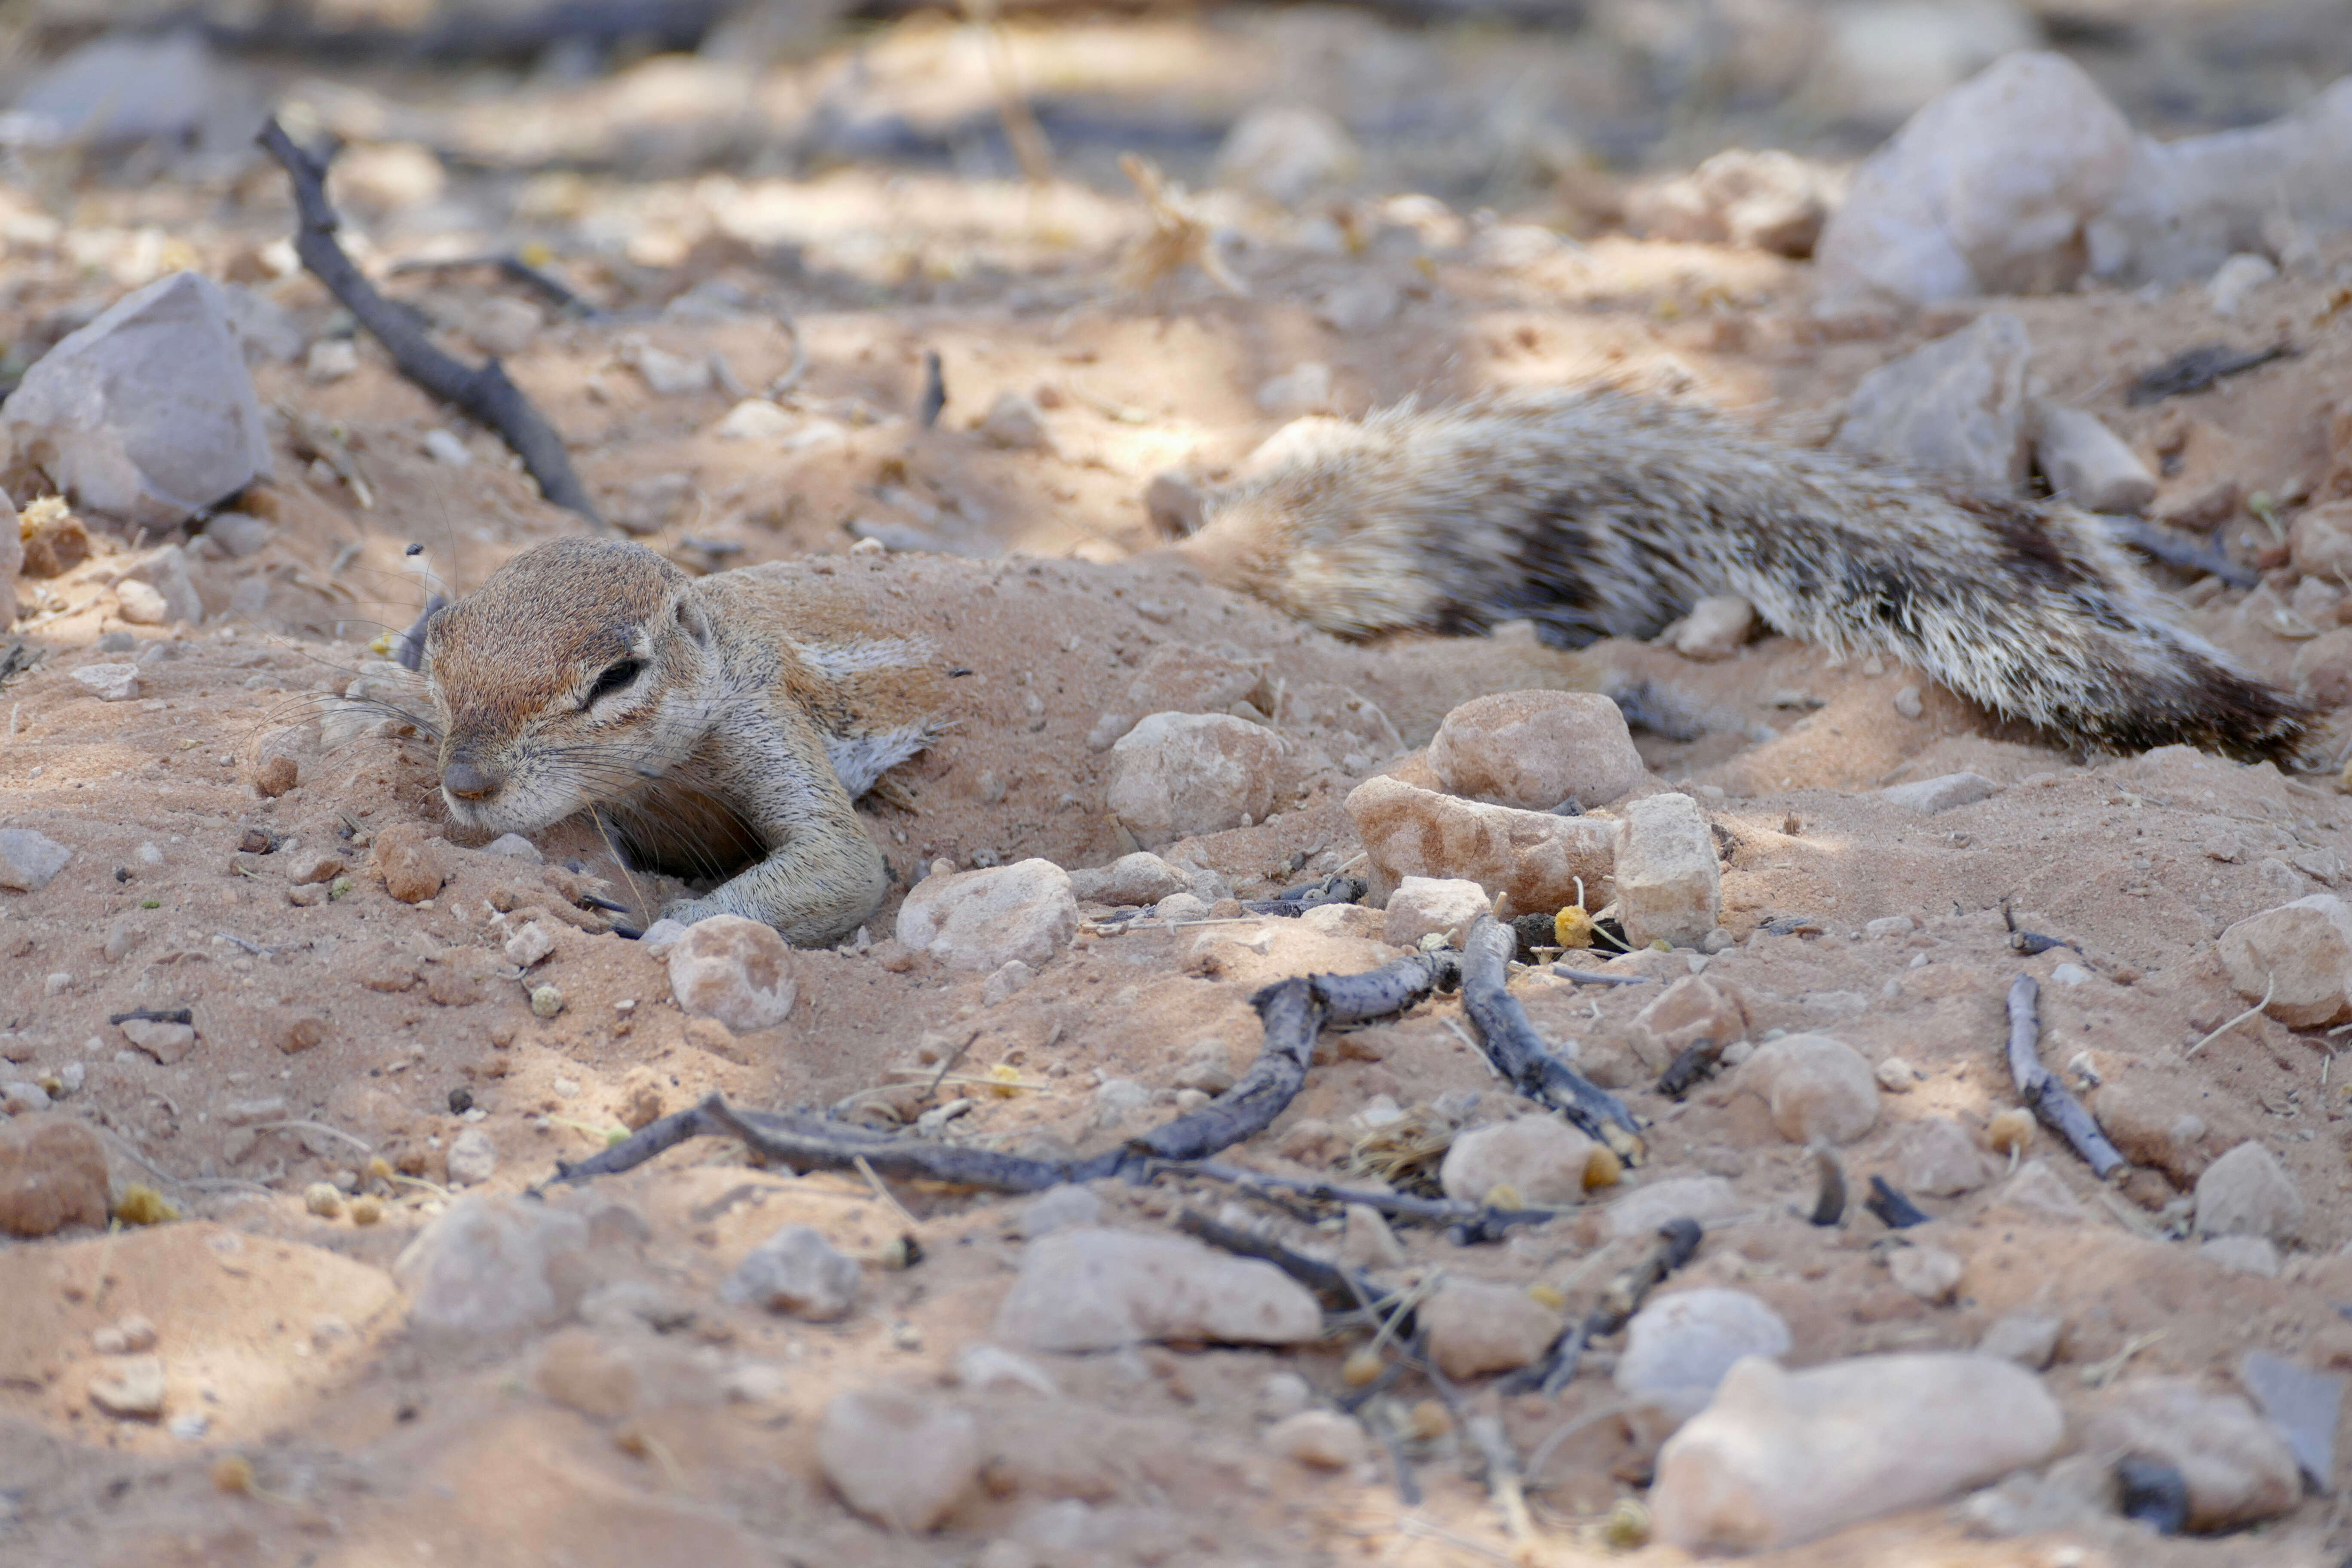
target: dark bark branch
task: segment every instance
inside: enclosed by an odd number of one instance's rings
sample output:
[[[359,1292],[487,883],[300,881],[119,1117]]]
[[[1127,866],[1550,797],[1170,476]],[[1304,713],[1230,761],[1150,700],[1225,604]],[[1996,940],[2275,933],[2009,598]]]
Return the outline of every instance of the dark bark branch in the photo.
[[[2039,1059],[2038,983],[2029,974],[2017,975],[2006,997],[2010,1026],[2007,1050],[2009,1064],[2021,1101],[2032,1109],[2039,1120],[2063,1137],[2102,1181],[2126,1162],[2089,1111]]]
[[[1482,915],[1465,939],[1462,964],[1464,1002],[1485,1051],[1496,1071],[1522,1095],[1551,1107],[1631,1163],[1638,1163],[1643,1149],[1638,1121],[1619,1099],[1580,1075],[1555,1054],[1537,1032],[1523,1007],[1507,991],[1507,964],[1517,945],[1511,927]]]
[[[305,268],[388,350],[404,376],[499,435],[517,453],[548,500],[602,526],[604,521],[574,471],[562,440],[493,357],[479,367],[469,367],[435,346],[408,310],[383,296],[344,253],[335,237],[340,221],[325,194],[326,160],[299,148],[273,117],[257,141],[288,172],[299,218],[294,247]]]
[[[1189,1208],[1179,1211],[1175,1228],[1231,1254],[1271,1263],[1290,1278],[1314,1292],[1328,1309],[1344,1310],[1380,1301],[1388,1295],[1351,1271],[1297,1252],[1263,1237],[1234,1227]]]
[[[1498,1386],[1505,1394],[1538,1391],[1549,1396],[1557,1394],[1576,1374],[1583,1352],[1594,1341],[1617,1332],[1631,1320],[1654,1287],[1690,1260],[1703,1239],[1703,1228],[1696,1219],[1681,1216],[1659,1227],[1659,1240],[1640,1262],[1614,1276],[1602,1289],[1600,1300],[1577,1326],[1562,1335],[1545,1358],[1511,1374]]]

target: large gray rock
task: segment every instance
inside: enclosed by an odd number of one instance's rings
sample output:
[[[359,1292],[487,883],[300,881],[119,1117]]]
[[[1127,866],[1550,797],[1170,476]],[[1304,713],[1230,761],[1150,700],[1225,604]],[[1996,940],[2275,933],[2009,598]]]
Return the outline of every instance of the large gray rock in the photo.
[[[2249,1140],[2219,1157],[2200,1177],[2196,1185],[2196,1228],[2200,1237],[2256,1236],[2279,1243],[2290,1242],[2299,1234],[2306,1203],[2274,1154],[2262,1144]]]
[[[1789,1142],[1801,1144],[1822,1142],[1845,1144],[1862,1136],[1877,1123],[1880,1091],[1868,1062],[1845,1043],[1822,1035],[1798,1035],[1769,1041],[1740,1070],[1738,1086],[1765,1097],[1775,1126]]]
[[[1660,1451],[1650,1506],[1658,1538],[1692,1552],[1753,1552],[1801,1544],[1854,1523],[1943,1500],[2050,1456],[2064,1436],[2063,1414],[2035,1375],[2006,1361],[1963,1352],[1862,1356],[1790,1373],[1760,1356],[1740,1360],[1724,1377],[1710,1405],[1670,1437]]]
[[[1005,867],[928,877],[908,894],[897,918],[896,938],[911,950],[928,952],[955,968],[991,973],[1014,959],[1039,970],[1074,936],[1080,917],[1069,874],[1048,860],[1031,858]]]
[[[2335,1024],[2352,1013],[2352,906],[2330,894],[2313,894],[2242,920],[2222,931],[2217,949],[2235,990],[2252,1002],[2267,998],[2267,1015],[2296,1029]]]
[[[1547,813],[1571,799],[1590,807],[1613,801],[1641,782],[1647,773],[1615,701],[1597,693],[1532,689],[1484,696],[1456,707],[1444,719],[1427,752],[1427,765],[1450,793],[1495,805]]]
[[[171,527],[271,474],[271,457],[258,401],[217,285],[195,273],[181,271],[137,290],[62,341],[33,365],[0,412],[20,456],[40,466],[83,507],[158,528]]]
[[[1492,894],[1507,894],[1509,910],[1522,912],[1556,910],[1576,901],[1580,878],[1591,907],[1598,907],[1602,881],[1615,870],[1620,822],[1599,816],[1564,816],[1471,802],[1382,775],[1368,780],[1349,794],[1346,809],[1366,849],[1373,901],[1382,902],[1409,877],[1472,880]]]
[[[895,1533],[922,1533],[936,1528],[978,1481],[982,1457],[977,1424],[970,1414],[901,1390],[877,1388],[843,1393],[828,1402],[816,1432],[818,1461],[827,1479],[852,1508]]]
[[[1428,1352],[1442,1372],[1453,1378],[1465,1378],[1525,1366],[1544,1353],[1567,1325],[1561,1313],[1537,1301],[1522,1287],[1465,1279],[1449,1279],[1421,1309],[1417,1318],[1426,1334]]]
[[[2012,313],[1989,311],[1966,329],[1936,340],[1870,374],[1855,387],[1833,444],[1842,448],[1940,473],[1988,490],[2011,491],[2026,479],[2030,452],[2026,376],[2032,349],[2024,325]]]
[[[1928,303],[1984,293],[2036,291],[2068,284],[2085,266],[2086,231],[2125,190],[2136,160],[2131,126],[2077,65],[2054,52],[2011,55],[1923,108],[1856,173],[1841,208],[1830,218],[1816,251],[1823,291],[1831,299],[1877,294],[1913,303]]]
[[[1786,1322],[1764,1300],[1741,1290],[1702,1287],[1654,1300],[1632,1319],[1614,1374],[1619,1390],[1633,1399],[1664,1409],[1678,1419],[1686,1419],[1706,1405],[1725,1375],[1743,1357],[1753,1355],[1777,1360],[1793,1342]]]
[[[46,887],[72,858],[73,850],[32,829],[0,829],[0,889],[24,892],[37,891]]]
[[[1281,737],[1267,728],[1230,715],[1160,712],[1146,717],[1112,746],[1108,808],[1141,841],[1161,845],[1181,837],[1224,830],[1263,820],[1275,803],[1286,749]]]
[[[1055,1232],[1027,1245],[1018,1279],[999,1309],[997,1338],[1033,1349],[1068,1352],[1113,1350],[1145,1340],[1178,1340],[1231,1343],[1294,1344],[1315,1340],[1321,1331],[1321,1311],[1313,1296],[1268,1263],[1232,1257],[1184,1237],[1080,1226]]]
[[[1467,1131],[1455,1138],[1440,1166],[1440,1184],[1447,1198],[1482,1204],[1497,1185],[1508,1187],[1516,1195],[1509,1206],[1573,1205],[1583,1200],[1587,1167],[1598,1144],[1556,1115],[1530,1115]]]
[[[2241,1396],[2208,1392],[2188,1379],[2154,1379],[2119,1388],[2085,1424],[2082,1444],[2088,1452],[2109,1460],[2134,1453],[2173,1466],[2187,1483],[2189,1529],[2200,1532],[2250,1525],[2288,1511],[2302,1497],[2298,1459],[2282,1435]]]
[[[855,1304],[862,1273],[856,1261],[833,1247],[819,1231],[806,1225],[787,1225],[744,1257],[721,1289],[724,1299],[812,1321],[825,1321],[844,1317]]]
[[[589,1282],[590,1225],[581,1215],[509,1197],[476,1196],[461,1199],[416,1236],[394,1262],[394,1275],[409,1300],[409,1323],[420,1333],[436,1339],[491,1342],[561,1321],[572,1314]]]

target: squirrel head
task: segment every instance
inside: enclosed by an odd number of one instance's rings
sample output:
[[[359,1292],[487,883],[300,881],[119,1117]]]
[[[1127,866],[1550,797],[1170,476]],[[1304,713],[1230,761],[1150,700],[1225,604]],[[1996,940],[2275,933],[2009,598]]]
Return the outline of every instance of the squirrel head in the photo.
[[[713,713],[718,661],[712,652],[713,628],[688,575],[650,550],[626,542],[568,540],[538,545],[512,558],[477,590],[431,618],[421,661],[440,723],[441,794],[455,821],[488,832],[530,832],[592,805],[635,795],[684,760],[706,733]]]

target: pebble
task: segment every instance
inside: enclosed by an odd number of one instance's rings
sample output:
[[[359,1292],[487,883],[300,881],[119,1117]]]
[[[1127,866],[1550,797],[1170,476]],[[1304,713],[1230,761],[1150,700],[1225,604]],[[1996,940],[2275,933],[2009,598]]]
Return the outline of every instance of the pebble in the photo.
[[[2334,895],[2313,894],[2239,921],[2222,931],[2217,949],[2233,988],[2251,1003],[2270,995],[2266,1015],[2296,1029],[2332,1025],[2352,1015],[2352,907]]]
[[[1270,1422],[1278,1421],[1309,1407],[1314,1398],[1314,1388],[1305,1378],[1290,1372],[1274,1372],[1267,1374],[1259,1386],[1256,1398],[1256,1409],[1260,1417]]]
[[[1855,173],[1841,207],[1828,219],[1816,253],[1824,295],[1849,298],[1884,296],[1916,303],[2063,286],[2083,264],[2084,232],[2125,187],[2135,147],[2130,125],[2080,68],[2056,52],[2012,53],[1921,109]]]
[[[990,444],[1005,448],[1022,450],[1049,449],[1053,442],[1045,416],[1033,395],[1008,389],[998,394],[977,427],[977,433]]]
[[[2155,500],[2157,481],[2133,447],[2110,430],[2095,414],[2036,400],[2032,408],[2031,437],[2035,464],[2055,496],[2083,510],[2100,513],[2138,515]]]
[[[1666,1410],[1677,1420],[1685,1420],[1705,1407],[1727,1371],[1743,1357],[1753,1355],[1776,1360],[1790,1350],[1793,1342],[1786,1323],[1771,1307],[1752,1294],[1729,1289],[1700,1288],[1654,1299],[1632,1318],[1614,1373],[1617,1388],[1632,1399]]]
[[[2064,1330],[2064,1320],[2053,1314],[2020,1310],[2005,1314],[1986,1327],[1977,1348],[1978,1353],[2014,1363],[2037,1372],[2047,1368],[2054,1359]]]
[[[1561,1313],[1537,1301],[1521,1287],[1450,1277],[1420,1310],[1416,1320],[1426,1337],[1427,1353],[1444,1374],[1458,1379],[1515,1369],[1540,1358],[1567,1325]]]
[[[2242,252],[2231,256],[2217,268],[2207,284],[2207,297],[2214,313],[2228,320],[2241,316],[2254,291],[2279,277],[2277,267],[2265,256]]]
[[[2037,1159],[2025,1162],[1998,1193],[1995,1203],[2014,1207],[2040,1218],[2073,1222],[2084,1218],[2084,1206],[2047,1162]]]
[[[1891,702],[1898,715],[1907,720],[1916,721],[1924,717],[1925,706],[1920,689],[1915,685],[1906,685],[1899,688]]]
[[[1937,1503],[2051,1456],[2064,1436],[2064,1415],[2036,1376],[2008,1362],[1964,1352],[1858,1356],[1790,1373],[1762,1357],[1741,1360],[1727,1373],[1711,1405],[1665,1441],[1648,1502],[1657,1539],[1690,1552],[1752,1552],[1798,1545],[1861,1521]]]
[[[1822,166],[1779,150],[1733,149],[1712,155],[1689,173],[1635,194],[1627,205],[1628,226],[1647,238],[1734,246],[1800,258],[1811,256],[1838,193],[1836,178]]]
[[[2239,1528],[2282,1515],[2301,1500],[2302,1484],[2298,1461],[2284,1436],[2241,1395],[2208,1392],[2188,1379],[2149,1379],[2120,1387],[2083,1426],[2082,1447],[2103,1458],[2137,1455],[2168,1465],[2180,1473],[2188,1491],[2188,1529],[2200,1532]]]
[[[1890,786],[1880,791],[1881,797],[1894,805],[1928,816],[1984,800],[2000,793],[2001,785],[1973,773],[1962,773]]]
[[[356,374],[360,367],[361,358],[357,342],[352,338],[335,337],[318,340],[310,346],[305,358],[305,375],[312,384],[328,384]]]
[[[1153,919],[1164,921],[1194,921],[1208,918],[1211,909],[1210,903],[1187,890],[1168,894],[1152,905],[1150,912]]]
[[[1490,893],[1507,895],[1511,910],[1555,910],[1575,902],[1580,877],[1589,896],[1613,872],[1620,824],[1603,816],[1569,816],[1482,805],[1379,775],[1356,787],[1346,799],[1347,811],[1366,849],[1374,898],[1382,900],[1408,876],[1475,880]]]
[[[818,1462],[826,1479],[851,1508],[888,1531],[922,1534],[938,1528],[979,1480],[982,1453],[977,1424],[970,1414],[900,1390],[877,1388],[840,1393],[828,1402],[819,1420],[816,1440]]]
[[[517,859],[531,864],[543,864],[543,857],[538,847],[528,838],[519,834],[508,833],[499,837],[484,847],[484,852]]]
[[[1765,1096],[1775,1128],[1790,1142],[1803,1144],[1816,1142],[1848,1143],[1863,1136],[1876,1124],[1879,1110],[1877,1084],[1868,1063],[1848,1045],[1824,1035],[1796,1035],[1768,1042],[1740,1071],[1739,1086]]]
[[[171,605],[161,591],[147,583],[126,579],[114,586],[121,619],[131,625],[160,626],[171,620]],[[136,676],[135,671],[130,679],[131,690],[124,695],[136,695]],[[104,700],[124,700],[120,695]],[[105,669],[118,667],[85,667]],[[82,679],[81,672],[76,671],[76,679]]]
[[[1042,1351],[1073,1352],[1117,1349],[1141,1341],[1176,1340],[1261,1344],[1301,1344],[1320,1337],[1321,1311],[1313,1296],[1270,1264],[1218,1252],[1187,1237],[1078,1226],[1029,1243],[1016,1281],[1000,1307],[996,1332],[1003,1341]]]
[[[1478,882],[1466,879],[1406,876],[1389,897],[1385,909],[1381,940],[1391,945],[1416,950],[1424,935],[1442,933],[1449,944],[1458,947],[1470,926],[1491,910],[1491,900]]]
[[[34,893],[47,887],[71,858],[74,851],[29,828],[0,828],[0,889]]]
[[[1108,806],[1139,840],[1154,844],[1263,821],[1274,805],[1287,751],[1284,739],[1267,727],[1226,714],[1157,712],[1141,720],[1112,746]]]
[[[461,468],[470,466],[474,460],[474,454],[460,438],[446,428],[435,427],[425,431],[421,443],[426,454],[444,466]]]
[[[1237,1079],[1231,1064],[1231,1054],[1224,1038],[1212,1036],[1196,1040],[1171,1082],[1179,1089],[1193,1089],[1213,1096],[1229,1090]]]
[[[982,1000],[984,1006],[996,1006],[1008,1000],[1024,989],[1035,978],[1035,973],[1028,964],[1018,959],[1012,959],[991,973],[983,985]]]
[[[315,1216],[331,1220],[341,1216],[343,1207],[342,1193],[332,1183],[321,1181],[310,1184],[305,1189],[304,1201],[306,1211]]]
[[[1974,1191],[1985,1185],[1994,1173],[1991,1165],[1967,1129],[1950,1117],[1927,1117],[1902,1122],[1896,1133],[1895,1182],[1903,1192],[1917,1195],[1949,1196]]]
[[[1017,1224],[1024,1238],[1034,1240],[1057,1231],[1099,1224],[1103,1207],[1098,1197],[1084,1185],[1066,1183],[1041,1194],[1022,1207]]]
[[[1262,1435],[1267,1449],[1308,1467],[1324,1469],[1347,1469],[1363,1462],[1370,1455],[1370,1439],[1361,1424],[1335,1410],[1307,1408],[1277,1421]]]
[[[2352,501],[2315,503],[2299,513],[2289,529],[2293,565],[2305,579],[2336,580],[2343,574],[2352,574]],[[2228,825],[2218,822],[2216,826],[2226,830]]]
[[[1873,1070],[1874,1079],[1882,1089],[1890,1093],[1909,1093],[1918,1079],[1919,1074],[1906,1059],[1899,1057],[1889,1057],[1881,1060]]]
[[[1624,795],[1647,775],[1620,709],[1611,699],[1597,693],[1537,689],[1488,695],[1463,704],[1446,713],[1427,750],[1426,764],[1448,793],[1493,805],[1546,813],[1571,799],[1587,807],[1604,805]]]
[[[1162,858],[1148,852],[1137,852],[1123,856],[1107,867],[1078,869],[1069,873],[1075,896],[1082,901],[1131,907],[1151,906],[1173,895],[1190,891],[1191,880],[1187,874]]]
[[[2291,1242],[2298,1235],[2305,1216],[2305,1202],[2273,1152],[2257,1142],[2241,1142],[2213,1162],[2198,1180],[2195,1190],[2197,1233],[2201,1237],[2242,1235],[2259,1236],[2278,1243]]]
[[[547,957],[554,951],[554,940],[541,921],[531,921],[516,930],[504,942],[502,950],[509,962],[520,969],[528,969]]]
[[[394,1274],[407,1298],[409,1326],[425,1336],[450,1342],[491,1342],[561,1321],[575,1309],[591,1264],[591,1226],[578,1212],[506,1196],[469,1195],[459,1198],[413,1239],[394,1264]]]
[[[140,669],[136,663],[95,663],[82,666],[71,671],[71,679],[100,700],[111,702],[134,700],[141,695]]]
[[[1629,942],[1638,948],[1662,939],[1677,947],[1696,947],[1718,923],[1721,909],[1720,864],[1713,837],[1695,800],[1684,794],[1665,793],[1636,800],[1623,811],[1624,828],[1616,851],[1614,873],[1621,917]]]
[[[1906,1293],[1932,1304],[1947,1304],[1953,1299],[1966,1269],[1960,1258],[1947,1251],[1933,1247],[1916,1246],[1898,1248],[1888,1257],[1889,1272],[1895,1285]]]
[[[1496,1186],[1508,1186],[1524,1205],[1567,1205],[1583,1201],[1587,1166],[1599,1144],[1559,1117],[1539,1114],[1525,1116],[1461,1133],[1448,1149],[1440,1170],[1440,1186],[1448,1199],[1482,1204]]]
[[[668,951],[667,963],[673,996],[680,1009],[690,1016],[712,1017],[738,1033],[749,1033],[780,1026],[792,1013],[799,991],[792,949],[772,926],[740,915],[718,914],[693,923]]]
[[[1714,1174],[1667,1178],[1635,1190],[1609,1203],[1603,1214],[1612,1237],[1649,1237],[1673,1219],[1686,1217],[1702,1222],[1729,1218],[1742,1212],[1743,1206],[1728,1180]]]
[[[179,544],[163,545],[137,557],[121,574],[125,582],[141,582],[159,593],[165,604],[165,616],[170,620],[198,624],[205,618],[204,604],[192,581],[187,554]]]
[[[856,1303],[862,1275],[858,1262],[835,1248],[817,1229],[805,1225],[787,1225],[745,1256],[722,1287],[721,1299],[814,1321],[831,1321],[845,1316]]]
[[[1377,1209],[1362,1204],[1350,1204],[1345,1207],[1340,1251],[1341,1262],[1360,1268],[1386,1268],[1402,1267],[1409,1257],[1383,1215]]]
[[[272,476],[271,452],[263,415],[219,285],[195,272],[180,270],[130,293],[47,351],[27,370],[0,416],[19,453],[37,454],[44,472],[80,507],[160,531],[184,523],[193,512]]]
[[[197,1036],[192,1025],[141,1019],[130,1019],[119,1026],[131,1044],[163,1065],[173,1065],[184,1058],[192,1048]]]
[[[2333,1484],[2333,1450],[2347,1380],[2343,1373],[2318,1372],[2263,1350],[2247,1351],[2240,1363],[2240,1379],[2262,1411],[2285,1438],[2312,1489],[2326,1492]]]
[[[289,863],[289,880],[297,886],[330,882],[347,869],[345,861],[341,855],[331,851],[316,851],[303,854]]]
[[[530,1008],[534,1016],[542,1019],[552,1019],[561,1013],[564,1005],[564,996],[560,987],[552,984],[541,984],[532,987],[530,993]]]
[[[929,952],[955,968],[984,973],[1015,959],[1040,970],[1075,934],[1080,915],[1068,874],[1050,861],[1033,858],[1005,867],[929,876],[908,895],[897,917],[896,938],[909,950]]]
[[[737,402],[712,430],[713,437],[724,440],[772,441],[796,428],[801,422],[796,416],[772,401],[762,398],[748,398]]]
[[[1714,595],[1699,599],[1685,618],[1674,626],[1667,639],[1676,654],[1698,662],[1714,662],[1735,657],[1753,636],[1757,619],[1754,608],[1746,599],[1730,595]]]
[[[1746,1037],[1750,1030],[1743,994],[1729,983],[1699,974],[1680,978],[1642,1008],[1626,1026],[1624,1039],[1643,1065],[1654,1072],[1663,1071],[1682,1051],[1704,1039],[1723,1047]]]
[[[120,1418],[153,1420],[162,1415],[166,1405],[167,1384],[164,1364],[160,1357],[142,1354],[119,1361],[91,1378],[87,1388],[91,1404],[101,1412]]]
[[[683,396],[707,393],[714,384],[713,370],[707,360],[677,354],[641,342],[628,346],[624,355],[656,396]]]
[[[1932,342],[1866,375],[1855,387],[1833,444],[1843,449],[1945,474],[1967,484],[2004,494],[2015,491],[2027,476],[2030,454],[2026,375],[2032,348],[2023,324],[2011,313],[1996,311],[1980,316],[1969,327]]]
[[[1285,207],[1295,206],[1320,189],[1348,176],[1360,157],[1352,138],[1339,121],[1322,110],[1300,105],[1266,104],[1247,111],[1233,125],[1217,153],[1215,167],[1219,183],[1243,188]]]
[[[489,1180],[498,1167],[498,1152],[488,1133],[479,1127],[469,1127],[458,1132],[451,1142],[446,1154],[446,1170],[451,1184],[460,1185],[478,1185]]]
[[[0,1121],[0,1233],[27,1237],[48,1236],[67,1225],[105,1226],[109,1213],[109,1184],[104,1148],[93,1132],[77,1121],[35,1115]]]
[[[383,879],[388,894],[401,902],[415,904],[434,897],[447,879],[446,844],[419,823],[396,823],[375,831],[372,847],[372,860],[377,874]]]

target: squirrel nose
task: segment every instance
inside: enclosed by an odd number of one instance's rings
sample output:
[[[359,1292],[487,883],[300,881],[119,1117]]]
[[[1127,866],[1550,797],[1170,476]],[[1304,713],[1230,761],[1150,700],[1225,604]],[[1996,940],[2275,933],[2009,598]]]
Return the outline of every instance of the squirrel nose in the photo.
[[[467,800],[479,800],[495,794],[504,781],[468,761],[460,760],[445,768],[442,777],[443,787],[450,795]]]

